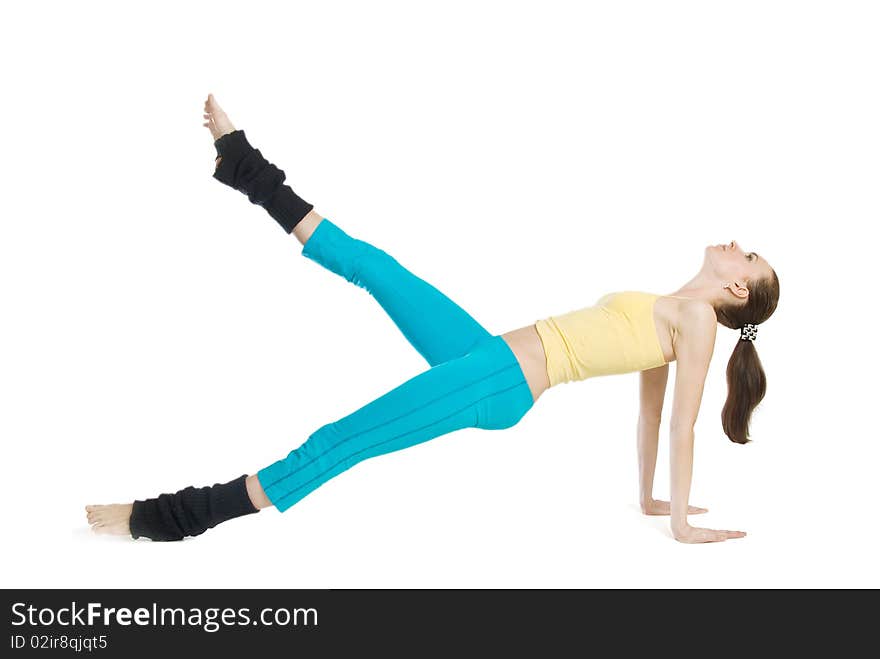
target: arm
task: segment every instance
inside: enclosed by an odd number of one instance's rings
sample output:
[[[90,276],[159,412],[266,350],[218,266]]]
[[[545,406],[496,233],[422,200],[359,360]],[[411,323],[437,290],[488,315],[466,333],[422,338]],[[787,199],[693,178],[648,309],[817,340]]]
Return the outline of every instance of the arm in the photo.
[[[647,515],[670,515],[670,502],[666,500],[658,500],[653,497],[653,486],[658,448],[661,415],[667,386],[669,369],[668,363],[656,368],[640,372],[640,409],[637,436],[637,447],[639,471],[640,507],[642,512]],[[698,514],[707,512],[707,509],[689,505],[687,514]]]
[[[691,485],[693,462],[694,429],[701,402],[705,379],[713,352],[717,327],[717,318],[711,306],[706,303],[696,303],[688,306],[683,313],[680,331],[675,347],[677,362],[670,436],[671,498],[671,527],[675,539],[684,542],[710,542],[745,536],[742,532],[705,529],[690,526],[687,519],[689,494]]]
[[[640,405],[637,435],[637,445],[639,472],[640,505],[643,513],[650,514],[653,504],[653,483],[656,464],[661,416],[668,378],[668,364],[640,372],[640,385],[639,389]]]

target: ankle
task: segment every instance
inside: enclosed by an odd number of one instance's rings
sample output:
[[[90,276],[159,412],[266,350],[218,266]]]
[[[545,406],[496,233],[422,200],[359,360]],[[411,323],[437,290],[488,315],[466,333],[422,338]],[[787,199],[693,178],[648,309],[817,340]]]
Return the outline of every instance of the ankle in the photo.
[[[245,483],[248,496],[253,506],[259,510],[260,509],[268,507],[272,505],[271,502],[266,495],[260,483],[256,474],[247,477]]]

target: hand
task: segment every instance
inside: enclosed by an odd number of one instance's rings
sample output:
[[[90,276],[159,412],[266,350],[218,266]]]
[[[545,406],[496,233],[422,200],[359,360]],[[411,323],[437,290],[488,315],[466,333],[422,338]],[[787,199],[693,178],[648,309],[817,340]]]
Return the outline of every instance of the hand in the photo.
[[[643,514],[650,515],[670,515],[670,502],[661,500],[656,500],[652,499],[646,504],[643,503],[641,507]],[[699,514],[708,512],[707,508],[703,508],[689,505],[688,508],[687,514]]]
[[[689,525],[681,529],[673,531],[674,538],[680,542],[691,543],[722,542],[728,539],[745,537],[746,533],[742,531],[716,530],[705,528],[694,527]]]

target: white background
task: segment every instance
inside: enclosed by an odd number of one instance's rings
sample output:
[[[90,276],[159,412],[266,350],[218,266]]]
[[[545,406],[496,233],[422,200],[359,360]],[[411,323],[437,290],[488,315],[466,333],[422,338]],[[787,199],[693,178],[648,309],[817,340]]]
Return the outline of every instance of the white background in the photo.
[[[0,428],[3,456],[3,587],[877,587],[877,262],[880,18],[872,2],[337,2],[310,3],[63,3],[18,3],[6,9],[0,41],[3,69],[0,236]],[[201,110],[209,91],[304,199],[351,234],[379,246],[449,295],[495,334],[586,305],[614,289],[671,293],[698,271],[706,245],[734,240],[768,258],[781,279],[781,304],[756,341],[768,378],[767,396],[753,417],[752,445],[734,445],[721,432],[725,366],[738,334],[721,327],[698,421],[691,503],[711,509],[690,523],[749,532],[745,540],[687,546],[672,540],[667,518],[640,515],[636,466],[637,374],[613,376],[553,387],[515,428],[496,432],[468,429],[362,463],[324,485],[283,515],[272,507],[176,544],[95,535],[82,508],[231,480],[284,456],[319,427],[356,409],[427,367],[369,295],[301,256],[299,243],[245,197],[212,179],[215,153]],[[668,497],[668,415],[662,427],[655,496]]]

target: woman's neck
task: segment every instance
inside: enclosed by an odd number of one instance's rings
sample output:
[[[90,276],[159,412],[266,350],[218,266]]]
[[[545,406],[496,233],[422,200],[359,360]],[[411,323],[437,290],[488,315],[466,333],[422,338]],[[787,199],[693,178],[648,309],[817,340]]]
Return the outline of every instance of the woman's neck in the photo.
[[[674,297],[703,300],[715,306],[719,301],[719,293],[723,292],[718,282],[710,282],[700,273],[682,286],[668,295],[670,297]]]

